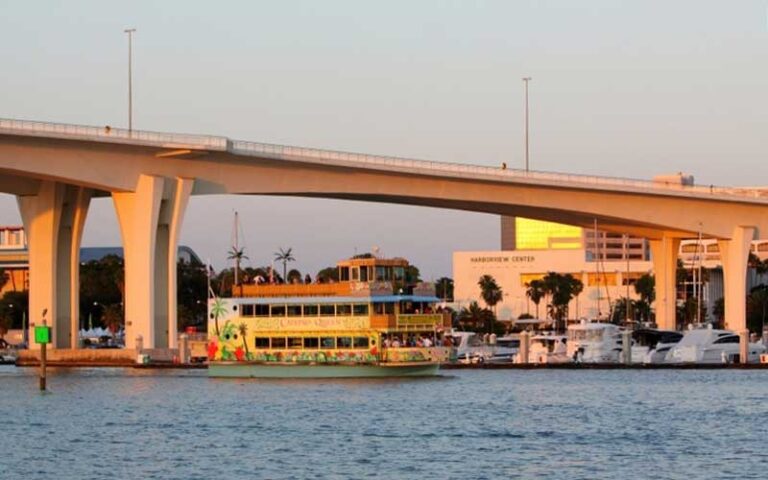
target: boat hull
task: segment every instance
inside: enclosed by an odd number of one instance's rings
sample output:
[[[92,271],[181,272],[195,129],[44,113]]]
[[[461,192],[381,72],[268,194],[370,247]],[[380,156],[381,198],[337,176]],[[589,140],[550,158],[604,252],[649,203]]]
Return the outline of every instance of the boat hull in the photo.
[[[209,377],[252,378],[366,378],[434,376],[438,374],[439,364],[435,363],[387,365],[328,365],[274,364],[231,362],[210,362],[208,369]]]

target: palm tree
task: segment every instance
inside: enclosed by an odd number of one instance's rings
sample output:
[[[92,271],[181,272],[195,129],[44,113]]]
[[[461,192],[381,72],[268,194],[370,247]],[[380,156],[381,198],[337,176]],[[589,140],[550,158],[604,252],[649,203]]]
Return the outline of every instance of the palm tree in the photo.
[[[245,351],[246,357],[250,356],[249,355],[249,351],[248,344],[246,339],[247,333],[247,326],[245,322],[239,324],[238,330],[242,340]]]
[[[239,273],[241,261],[249,259],[244,253],[244,247],[240,248],[239,249],[233,246],[228,253],[228,259],[235,260],[234,282],[235,286],[239,285]]]
[[[478,284],[481,290],[481,296],[488,307],[491,309],[493,316],[490,330],[493,331],[493,322],[496,316],[495,306],[503,299],[503,293],[501,288],[493,277],[489,275],[484,275],[479,279]]]
[[[215,327],[216,335],[220,337],[220,332],[219,325],[218,321],[220,316],[224,315],[227,311],[226,306],[226,302],[219,297],[216,297],[211,307],[210,311],[210,315],[214,316],[215,323]]]
[[[536,307],[536,319],[540,318],[539,315],[539,304],[541,300],[546,294],[545,286],[542,280],[533,280],[527,284],[526,296],[532,301],[533,301]]]
[[[287,262],[291,261],[295,261],[295,259],[292,255],[292,248],[290,247],[286,250],[281,249],[283,248],[279,248],[279,251],[274,254],[276,260],[282,262],[283,266],[283,278],[287,283]]]
[[[490,325],[492,322],[493,314],[489,309],[480,307],[478,303],[474,301],[470,303],[469,307],[462,308],[458,315],[457,319],[463,327],[469,326],[476,330],[480,327],[485,330],[490,330]]]
[[[102,321],[113,336],[119,331],[124,322],[123,310],[119,304],[111,304],[104,308],[102,316]]]

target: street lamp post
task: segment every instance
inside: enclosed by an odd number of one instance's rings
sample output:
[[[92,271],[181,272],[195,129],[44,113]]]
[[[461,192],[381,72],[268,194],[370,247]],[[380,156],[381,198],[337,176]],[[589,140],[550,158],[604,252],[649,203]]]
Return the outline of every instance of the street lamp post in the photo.
[[[128,28],[123,31],[128,34],[128,126],[129,134],[132,133],[132,39],[133,33],[137,30],[134,28]]]
[[[529,77],[523,77],[522,79],[524,83],[525,95],[525,171],[528,172],[529,170],[529,98],[528,87],[529,81],[533,78]]]

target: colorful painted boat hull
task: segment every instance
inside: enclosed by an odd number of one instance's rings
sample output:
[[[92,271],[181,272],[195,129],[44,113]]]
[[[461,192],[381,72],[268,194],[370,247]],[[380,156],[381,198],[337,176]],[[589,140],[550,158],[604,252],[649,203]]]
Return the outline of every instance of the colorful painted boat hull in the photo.
[[[366,378],[434,376],[438,374],[439,364],[435,363],[404,364],[390,365],[330,365],[274,364],[231,362],[210,362],[208,370],[209,377],[254,378]]]

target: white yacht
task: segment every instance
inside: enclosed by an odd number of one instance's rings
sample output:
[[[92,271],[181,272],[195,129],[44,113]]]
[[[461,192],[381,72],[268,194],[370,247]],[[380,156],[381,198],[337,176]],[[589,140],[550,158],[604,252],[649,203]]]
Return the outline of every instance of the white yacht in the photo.
[[[545,334],[540,334],[531,337],[530,342],[528,360],[529,363],[540,364],[565,363],[569,363],[573,361],[567,351],[567,335]]]
[[[454,331],[451,335],[457,350],[457,360],[461,363],[489,363],[512,362],[515,356],[518,352],[519,343],[519,339],[512,337],[500,337],[496,339],[495,343],[485,343],[481,335],[474,332],[470,332]]]
[[[670,349],[665,358],[665,363],[679,364],[684,363],[709,364],[732,363],[737,362],[740,351],[740,338],[736,333],[726,330],[712,329],[711,325],[706,328],[696,328],[686,331],[681,341],[675,346]],[[749,343],[748,350],[748,363],[758,363],[761,354],[766,352],[766,347],[761,343]]]
[[[646,328],[632,330],[631,360],[633,364],[655,364],[664,363],[667,354],[671,348],[678,344],[683,337],[683,333],[672,330],[662,330]]]
[[[567,337],[567,356],[577,362],[588,363],[615,363],[619,361],[622,348],[621,331],[617,325],[606,323],[591,323],[584,320],[580,323],[568,326]]]

